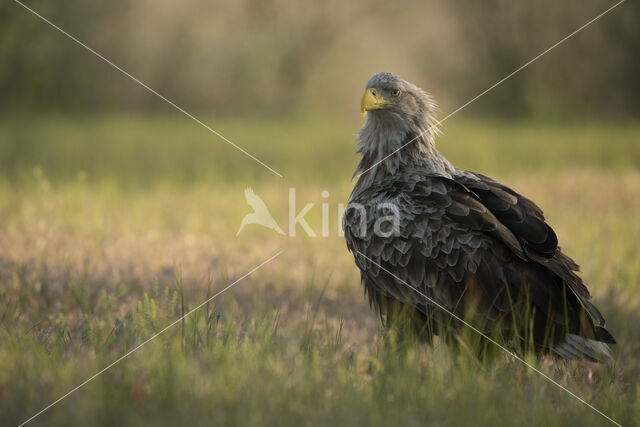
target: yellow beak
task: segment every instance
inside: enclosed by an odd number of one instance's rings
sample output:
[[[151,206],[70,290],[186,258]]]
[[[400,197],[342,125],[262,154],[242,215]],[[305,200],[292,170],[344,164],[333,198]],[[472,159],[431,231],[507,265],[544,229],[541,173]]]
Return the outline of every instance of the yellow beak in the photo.
[[[378,90],[374,88],[371,88],[366,90],[361,99],[361,110],[363,117],[366,111],[376,110],[384,107],[385,105],[394,104],[394,102],[389,101],[383,98],[380,94]]]

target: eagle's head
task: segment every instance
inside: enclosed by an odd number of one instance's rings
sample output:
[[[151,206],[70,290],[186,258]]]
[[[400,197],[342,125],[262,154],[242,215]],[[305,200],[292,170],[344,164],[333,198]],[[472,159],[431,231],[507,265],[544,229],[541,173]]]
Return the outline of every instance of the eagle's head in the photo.
[[[389,72],[381,72],[373,76],[368,82],[364,93],[361,99],[361,110],[363,115],[368,112],[368,120],[389,122],[389,124],[396,122],[409,122],[420,127],[431,124],[433,115],[436,109],[435,103],[432,97],[422,89]]]
[[[434,137],[438,131],[435,116],[436,106],[432,97],[422,89],[389,72],[381,72],[373,76],[368,82],[361,100],[361,112],[367,116],[365,124],[358,134],[359,144],[358,151],[363,155],[363,159],[356,173],[361,172],[383,160],[385,169],[393,173],[398,170],[399,162],[432,158],[437,154],[434,147]]]

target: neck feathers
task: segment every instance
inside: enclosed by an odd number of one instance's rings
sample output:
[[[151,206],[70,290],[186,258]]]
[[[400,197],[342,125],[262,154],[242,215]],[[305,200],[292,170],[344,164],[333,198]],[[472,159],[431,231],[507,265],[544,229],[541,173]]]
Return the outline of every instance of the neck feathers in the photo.
[[[368,113],[367,121],[358,134],[358,145],[357,152],[363,156],[353,176],[361,175],[360,181],[372,182],[379,178],[394,175],[405,170],[417,167],[423,172],[441,175],[450,175],[455,168],[436,150],[434,138],[438,131],[437,122],[430,113],[421,117],[408,119],[391,112],[372,111]]]

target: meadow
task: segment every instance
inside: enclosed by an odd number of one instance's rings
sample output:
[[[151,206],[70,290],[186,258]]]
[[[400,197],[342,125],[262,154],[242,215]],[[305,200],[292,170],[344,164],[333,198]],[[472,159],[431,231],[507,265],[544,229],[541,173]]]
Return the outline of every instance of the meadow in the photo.
[[[400,342],[385,334],[363,296],[356,267],[337,230],[337,205],[347,201],[357,160],[354,141],[361,118],[275,117],[207,118],[202,120],[285,176],[279,178],[186,118],[176,115],[131,115],[69,116],[7,115],[0,117],[0,425],[18,425],[276,253],[282,254],[30,422],[34,425],[480,425],[612,425],[608,420],[507,355],[484,365],[468,355],[450,352],[446,347]],[[616,340],[614,363],[609,366],[527,357],[534,365],[622,425],[638,425],[640,409],[640,122],[504,122],[454,118],[447,122],[437,146],[455,165],[493,176],[538,202],[558,234],[562,246],[582,267],[582,275]],[[315,203],[306,220],[320,235],[322,203],[329,204],[329,237],[308,237],[299,226],[295,238],[252,225],[235,235],[243,216],[251,211],[244,199],[244,188],[254,188],[286,231],[289,187],[296,190],[296,213],[307,203]]]

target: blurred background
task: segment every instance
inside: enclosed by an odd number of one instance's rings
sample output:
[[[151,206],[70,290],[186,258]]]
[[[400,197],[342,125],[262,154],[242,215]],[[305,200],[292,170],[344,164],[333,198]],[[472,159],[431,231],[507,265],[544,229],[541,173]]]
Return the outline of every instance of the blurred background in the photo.
[[[357,99],[369,75],[386,69],[417,83],[435,95],[445,112],[455,108],[615,3],[603,0],[530,3],[496,0],[479,3],[471,0],[443,1],[340,1],[242,0],[233,2],[194,0],[178,4],[170,0],[90,2],[75,0],[60,3],[32,0],[26,4],[188,110],[226,114],[250,113],[263,115],[296,114],[309,111],[339,114],[357,113]],[[640,8],[636,2],[629,2],[544,58],[473,108],[476,115],[570,117],[587,114],[593,117],[637,117],[640,112],[640,31],[637,24]],[[164,111],[168,106],[11,1],[0,5],[0,87],[3,110],[100,112],[105,111]]]
[[[434,94],[443,117],[613,4],[604,0],[530,3],[499,0],[479,3],[471,0],[399,1],[318,2],[281,0],[224,2],[195,0],[179,4],[169,0],[89,3],[75,0],[60,3],[32,0],[27,5],[138,78],[275,167],[293,167],[277,152],[303,156],[313,142],[314,159],[351,159],[353,135],[360,124],[358,101],[367,79],[376,72],[388,69]],[[24,167],[39,165],[57,177],[75,178],[79,172],[91,178],[128,176],[129,181],[147,182],[173,173],[176,179],[191,181],[214,174],[232,179],[265,172],[229,147],[217,147],[211,156],[201,156],[204,144],[224,145],[168,105],[12,1],[0,4],[0,114],[4,119],[0,164],[5,178],[15,179]],[[640,8],[636,2],[627,2],[471,105],[457,117],[499,121],[534,120],[554,123],[579,122],[580,128],[594,121],[628,121],[640,118],[640,31],[637,24]],[[152,136],[145,124],[134,117],[157,116],[152,126],[163,128]],[[304,171],[294,167],[292,173],[326,176],[307,164]],[[48,153],[47,141],[55,141],[55,153]],[[37,120],[56,116],[55,123]],[[109,142],[111,154],[105,152],[105,137]],[[325,143],[340,138],[342,144]]]
[[[26,3],[48,19],[251,152],[290,177],[330,178],[307,161],[315,159],[340,162],[346,175],[354,165],[352,138],[361,123],[357,102],[370,75],[387,69],[430,91],[437,100],[443,117],[613,4],[606,1],[544,1],[535,4],[497,0],[479,3],[471,0],[397,1],[320,2],[279,0],[226,2],[195,0],[179,4],[169,0],[86,2],[74,0],[58,3],[35,0]],[[12,1],[0,4],[0,102],[0,164],[3,178],[14,180],[26,169],[38,165],[54,179],[76,178],[79,173],[89,179],[125,177],[129,183],[148,183],[163,178],[191,182],[207,177],[233,179],[263,175],[265,171],[187,119],[170,106]],[[578,123],[579,129],[596,122],[635,121],[640,115],[640,31],[637,24],[640,8],[636,2],[627,2],[465,109],[455,119],[508,122]],[[456,126],[445,126],[445,133],[460,141]],[[637,161],[634,150],[621,161]]]

